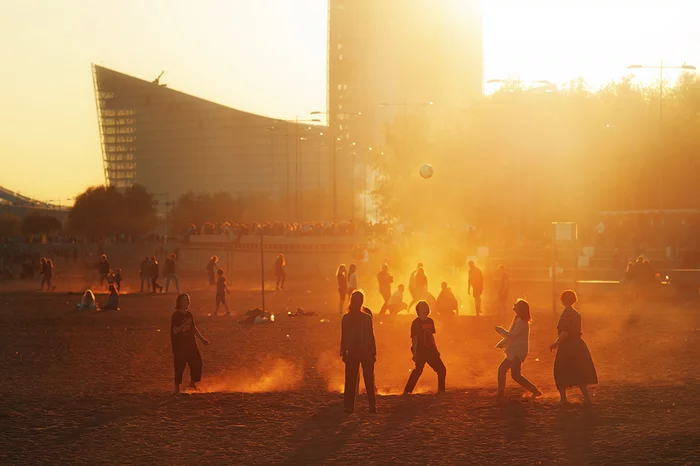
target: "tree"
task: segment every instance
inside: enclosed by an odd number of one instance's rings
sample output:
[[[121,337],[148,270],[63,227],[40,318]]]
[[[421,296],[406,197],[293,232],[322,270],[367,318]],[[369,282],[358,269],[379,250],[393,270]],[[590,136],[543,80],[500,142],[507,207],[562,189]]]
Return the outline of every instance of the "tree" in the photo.
[[[215,223],[220,222],[233,222],[240,221],[245,210],[246,200],[243,198],[234,199],[229,193],[221,192],[213,194],[207,193],[194,193],[190,191],[181,196],[172,210],[171,215],[175,232],[184,232],[190,224],[200,226],[207,222]]]
[[[47,215],[43,215],[38,212],[31,212],[22,219],[21,226],[22,234],[27,236],[32,235],[45,235],[54,234],[60,232],[62,228],[61,222],[55,217]]]
[[[94,237],[120,235],[140,236],[151,232],[156,225],[157,221],[152,196],[141,186],[135,185],[122,192],[112,186],[108,187],[103,186],[91,187],[77,197],[74,205],[69,214],[68,221],[69,230],[74,233]]]
[[[456,221],[478,224],[494,234],[511,229],[514,224],[532,225],[567,220],[585,222],[601,210],[622,210],[700,208],[700,185],[695,181],[700,163],[700,81],[696,75],[683,75],[675,86],[665,86],[663,102],[659,101],[658,87],[645,88],[636,86],[628,79],[613,83],[598,91],[590,92],[582,81],[576,81],[560,91],[548,93],[516,88],[503,90],[485,98],[461,118],[448,122],[408,116],[398,117],[388,128],[384,156],[374,164],[378,180],[374,194],[384,217],[439,226]],[[430,163],[437,169],[433,180],[423,180],[417,175],[421,163]],[[663,117],[660,121],[660,103]]]

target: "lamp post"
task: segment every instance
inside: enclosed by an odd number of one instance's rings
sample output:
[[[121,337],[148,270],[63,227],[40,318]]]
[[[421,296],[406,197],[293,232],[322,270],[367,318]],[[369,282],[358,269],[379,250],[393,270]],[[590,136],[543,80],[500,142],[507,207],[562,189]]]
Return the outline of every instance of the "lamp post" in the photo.
[[[663,133],[663,91],[664,87],[663,72],[666,69],[672,69],[688,71],[696,71],[696,66],[690,65],[684,63],[679,66],[669,66],[664,64],[662,59],[659,65],[650,65],[632,64],[627,67],[628,70],[641,69],[652,69],[659,70],[659,107],[658,130],[658,137],[659,155],[661,162],[659,169],[660,174],[659,181],[659,201],[661,216],[661,223],[662,241],[666,243],[665,234],[665,220],[664,216],[665,202],[665,169],[663,161],[662,149]]]
[[[330,157],[332,176],[332,218],[334,223],[338,222],[337,211],[337,165],[336,142],[340,140],[340,137],[335,136],[335,125],[329,122],[328,127],[329,136],[331,140],[330,151]],[[332,112],[312,111],[310,115],[324,115],[328,117],[342,117],[361,116],[362,112]]]

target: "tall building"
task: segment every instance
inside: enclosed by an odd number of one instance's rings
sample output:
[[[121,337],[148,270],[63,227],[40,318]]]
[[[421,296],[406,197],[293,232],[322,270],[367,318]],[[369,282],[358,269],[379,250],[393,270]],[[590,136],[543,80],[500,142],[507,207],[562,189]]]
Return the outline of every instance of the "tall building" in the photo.
[[[227,192],[235,196],[255,196],[267,200],[269,205],[280,205],[279,211],[258,212],[261,221],[285,218],[293,221],[326,218],[330,215],[329,188],[325,127],[278,120],[237,110],[170,89],[156,81],[150,82],[93,64],[93,76],[106,182],[122,189],[137,183],[145,186],[149,191],[172,201],[187,192]]]
[[[426,111],[437,117],[449,117],[467,109],[470,104],[482,96],[482,20],[479,0],[329,0],[328,65],[328,103],[329,125],[336,144],[338,171],[338,210],[341,217],[353,216],[357,211],[357,170],[367,172],[361,162],[371,146],[382,145],[384,126],[399,112]]]

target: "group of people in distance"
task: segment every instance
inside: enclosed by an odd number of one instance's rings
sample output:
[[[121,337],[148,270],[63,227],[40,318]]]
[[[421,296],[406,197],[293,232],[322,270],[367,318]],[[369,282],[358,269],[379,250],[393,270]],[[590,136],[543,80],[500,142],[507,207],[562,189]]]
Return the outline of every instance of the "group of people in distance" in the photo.
[[[395,278],[389,273],[389,264],[384,264],[377,275],[378,289],[384,301],[379,313],[380,317],[386,314],[395,315],[404,310],[409,310],[420,301],[426,301],[438,315],[457,315],[459,311],[459,304],[453,292],[446,282],[441,282],[441,291],[436,299],[428,290],[428,280],[423,263],[419,262],[409,278],[409,292],[412,300],[408,304],[404,301],[405,285],[401,283],[392,294],[391,288]],[[336,271],[336,275],[339,297],[339,314],[344,312],[346,300],[358,289],[357,268],[354,263],[348,268],[342,263]],[[481,298],[484,288],[484,280],[482,272],[473,261],[469,261],[468,293],[473,297],[477,316],[481,314],[482,303]],[[499,266],[498,273],[499,290],[497,294],[499,302],[507,300],[508,292],[508,276],[503,266]],[[503,308],[503,302],[498,306]]]
[[[160,273],[160,266],[156,257],[145,257],[141,262],[139,271],[140,277],[140,291],[144,293],[144,284],[145,286],[145,291],[155,293],[164,291],[169,293],[171,283],[173,284],[177,292],[180,292],[179,281],[176,273],[177,261],[177,254],[171,254],[165,261],[163,269],[163,274],[165,278],[165,287],[159,283]]]
[[[351,294],[348,312],[342,317],[340,351],[340,356],[345,364],[344,409],[346,413],[353,413],[360,367],[362,369],[371,414],[376,412],[376,391],[374,381],[374,367],[377,355],[372,312],[364,306],[364,294],[357,289]],[[568,290],[563,292],[560,298],[564,307],[557,326],[558,338],[550,347],[551,351],[557,350],[554,366],[554,377],[556,386],[560,394],[560,404],[568,403],[566,390],[571,387],[577,387],[581,390],[586,406],[591,403],[587,386],[598,382],[595,367],[587,346],[581,337],[581,314],[573,307],[577,300],[575,292]],[[496,346],[504,350],[505,356],[497,371],[497,398],[503,399],[507,372],[511,372],[513,380],[531,392],[533,397],[542,395],[536,386],[521,374],[521,368],[528,354],[531,316],[529,303],[519,298],[513,306],[514,316],[509,329],[498,326],[494,329],[503,337]],[[420,300],[416,306],[417,318],[412,322],[410,330],[412,358],[415,364],[404,389],[404,396],[413,392],[426,363],[438,374],[438,394],[446,390],[446,368],[440,356],[434,336],[436,332],[435,323],[430,317],[430,306],[426,300]]]

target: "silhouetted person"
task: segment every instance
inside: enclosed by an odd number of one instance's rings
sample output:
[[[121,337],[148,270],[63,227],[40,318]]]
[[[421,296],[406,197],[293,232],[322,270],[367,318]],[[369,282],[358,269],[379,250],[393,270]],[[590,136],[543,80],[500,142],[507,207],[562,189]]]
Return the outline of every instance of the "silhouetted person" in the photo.
[[[530,322],[531,321],[530,308],[529,304],[524,300],[518,299],[513,307],[514,315],[509,331],[497,325],[495,329],[503,338],[497,345],[498,348],[503,348],[506,356],[498,368],[498,388],[497,397],[503,397],[505,388],[506,378],[506,374],[510,369],[512,379],[532,393],[534,397],[540,396],[541,392],[526,378],[521,373],[521,366],[527,356],[529,348]]]
[[[509,296],[510,279],[505,266],[506,265],[500,264],[497,269],[497,306],[500,313],[505,313]]]
[[[416,270],[415,269],[411,274],[409,280],[409,292],[411,296],[411,303],[413,303],[418,300],[418,299],[415,293],[415,279],[416,275],[418,272],[418,270],[422,270],[424,266],[422,262],[418,262]]]
[[[230,312],[226,302],[226,295],[231,293],[227,287],[223,269],[218,269],[217,273],[218,277],[217,280],[216,297],[215,295],[216,307],[213,315],[217,315],[220,305],[223,305],[226,311],[226,315],[230,315]]]
[[[277,290],[284,289],[284,286],[286,278],[286,270],[285,272],[286,262],[284,254],[279,254],[275,262],[276,287]]]
[[[118,292],[121,292],[121,287],[122,277],[121,272],[122,274],[122,269],[118,267],[114,273],[114,275],[113,279],[116,286]]]
[[[437,309],[438,315],[443,316],[454,316],[458,315],[458,311],[459,307],[458,302],[452,291],[448,286],[447,282],[442,282],[441,287],[441,291],[437,299]]]
[[[373,329],[373,323],[371,313],[363,307],[364,297],[362,291],[354,291],[351,296],[348,312],[343,316],[341,326],[342,330],[340,348],[340,355],[345,365],[344,409],[346,413],[352,413],[354,409],[355,397],[360,365],[362,368],[368,400],[370,413],[376,413],[376,400],[374,378],[374,366],[376,359],[376,344]]]
[[[554,376],[556,385],[560,395],[560,404],[567,404],[566,390],[570,387],[579,387],[584,397],[584,404],[591,404],[587,386],[598,383],[596,370],[588,348],[582,338],[581,314],[572,307],[577,301],[576,293],[570,290],[563,292],[560,299],[565,308],[562,313],[557,326],[559,336],[555,342],[550,346],[550,350],[558,349],[554,363]]]
[[[40,291],[43,291],[44,287],[44,286],[47,282],[47,261],[45,257],[41,257],[40,259],[39,268],[39,274],[41,277],[40,287]],[[50,289],[47,285],[47,290]]]
[[[208,276],[209,284],[213,286],[216,285],[216,272],[219,268],[218,263],[218,257],[215,255],[210,258],[206,268]]]
[[[384,302],[380,311],[379,314],[382,315],[385,313],[388,308],[388,303],[391,296],[391,285],[393,282],[393,277],[389,274],[388,269],[388,264],[383,264],[381,271],[377,275],[378,285],[380,294],[383,298]]]
[[[185,367],[189,364],[191,381],[188,387],[194,390],[198,390],[196,384],[201,380],[202,370],[202,360],[196,343],[195,336],[201,340],[204,345],[209,345],[209,341],[204,338],[195,324],[194,317],[188,310],[190,303],[189,295],[184,293],[177,296],[175,310],[171,318],[171,341],[174,359],[174,394],[180,393],[180,386],[182,383],[182,378]]]
[[[408,309],[407,305],[404,301],[405,286],[402,284],[400,284],[395,292],[391,296],[388,302],[387,308],[390,315],[396,315],[400,311]]]
[[[475,309],[477,317],[481,314],[481,296],[483,293],[483,275],[481,270],[470,260],[468,263],[469,268],[468,285],[468,293],[472,295],[474,299]]]
[[[46,282],[47,290],[50,291],[56,290],[52,280],[53,278],[53,273],[54,267],[53,263],[51,259],[46,259],[44,266],[44,270],[43,275]]]
[[[144,282],[146,286],[146,291],[150,291],[151,288],[150,285],[151,280],[150,275],[150,258],[146,256],[142,262],[141,261],[140,268],[140,291],[144,293]]]
[[[414,389],[422,373],[426,363],[437,373],[438,379],[438,393],[445,392],[446,368],[440,357],[435,340],[434,335],[436,332],[434,321],[429,317],[430,311],[430,307],[426,301],[419,301],[416,306],[416,312],[418,317],[414,320],[411,326],[412,351],[415,368],[412,370],[404,390],[404,394],[410,394]]]
[[[357,268],[356,264],[350,264],[348,272],[348,287],[347,294],[350,296],[357,290],[359,289],[358,280],[356,272]]]
[[[109,287],[108,302],[100,309],[105,310],[119,310],[119,293],[116,288],[114,284],[110,284]]]
[[[415,272],[416,273],[412,276],[413,288],[412,294],[413,298],[412,302],[409,304],[408,308],[410,309],[420,300],[429,300],[430,298],[428,291],[428,279],[423,267],[419,267]]]
[[[348,286],[347,269],[345,265],[341,264],[338,268],[336,274],[336,278],[338,286],[339,300],[339,314],[343,314],[344,305],[348,292]]]
[[[163,271],[165,278],[165,291],[168,292],[169,291],[170,283],[173,282],[178,293],[180,292],[179,287],[179,281],[176,272],[177,258],[175,254],[171,254],[166,260],[164,266]]]
[[[100,281],[100,287],[104,286],[105,283],[107,283],[107,279],[110,273],[110,265],[106,255],[102,253],[98,266],[98,270]]]
[[[151,280],[152,293],[162,292],[163,288],[158,282],[159,277],[160,273],[159,269],[159,264],[156,257],[152,256],[150,265],[149,269]]]

